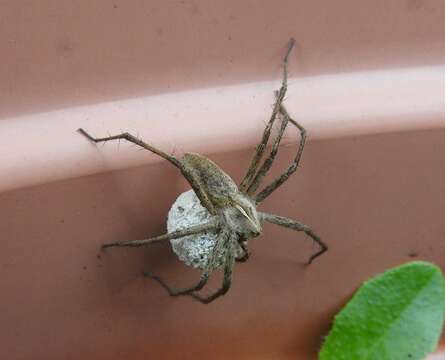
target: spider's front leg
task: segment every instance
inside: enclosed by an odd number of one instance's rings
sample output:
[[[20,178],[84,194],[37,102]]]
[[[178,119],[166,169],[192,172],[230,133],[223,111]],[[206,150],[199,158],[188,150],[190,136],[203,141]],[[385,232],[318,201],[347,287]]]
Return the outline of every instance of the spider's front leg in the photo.
[[[287,121],[297,127],[300,132],[300,142],[298,148],[297,153],[291,165],[287,168],[285,172],[277,178],[269,185],[267,186],[254,197],[257,204],[261,202],[286,181],[297,169],[299,165],[301,159],[305,144],[307,136],[306,129],[305,131],[304,127],[290,117],[285,107],[282,104],[280,107],[280,112]]]
[[[258,204],[262,201],[284,182],[294,173],[298,166],[301,158],[306,139],[306,130],[296,121],[291,119],[282,102],[287,89],[287,59],[292,48],[293,44],[292,39],[284,61],[284,70],[283,81],[281,89],[276,92],[276,100],[271,118],[264,131],[262,140],[253,158],[247,174],[240,185],[240,190],[246,193],[253,198]],[[300,132],[301,139],[295,159],[285,172],[270,185],[265,188],[258,194],[254,196],[264,177],[270,169],[277,154],[279,146],[288,123],[294,125]],[[282,123],[274,141],[269,156],[264,160],[263,164],[259,167],[259,162],[265,150],[270,134],[273,123],[278,113],[282,115]]]
[[[282,102],[284,98],[287,91],[287,87],[288,69],[287,70],[288,60],[289,56],[295,44],[295,40],[292,38],[289,42],[287,51],[283,60],[283,75],[282,84],[279,91],[277,93],[276,100],[269,120],[263,132],[261,143],[257,146],[256,151],[252,159],[247,173],[241,183],[239,187],[241,191],[246,192],[251,184],[254,177],[256,173],[261,159],[263,155],[267,145],[275,119],[279,111]]]
[[[299,231],[305,232],[308,236],[312,238],[313,241],[319,245],[320,250],[310,256],[308,264],[311,264],[313,260],[321,255],[328,250],[327,245],[322,241],[318,235],[316,235],[310,227],[294,220],[290,219],[280,216],[272,214],[261,212],[260,215],[261,219],[268,222],[294,230]]]

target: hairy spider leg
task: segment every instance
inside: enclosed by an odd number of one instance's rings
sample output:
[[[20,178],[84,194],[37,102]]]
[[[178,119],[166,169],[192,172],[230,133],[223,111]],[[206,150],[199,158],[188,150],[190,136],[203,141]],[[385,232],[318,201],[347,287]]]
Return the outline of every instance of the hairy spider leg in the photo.
[[[219,254],[221,250],[227,247],[227,243],[230,238],[230,230],[227,228],[223,228],[220,234],[217,239],[213,248],[207,264],[202,273],[198,282],[193,285],[186,288],[175,289],[171,287],[160,277],[147,272],[142,273],[146,276],[156,281],[165,289],[166,289],[170,296],[191,295],[194,291],[198,291],[202,289],[206,284],[208,280],[210,275],[214,268]]]
[[[203,296],[195,293],[195,292],[191,293],[192,297],[204,304],[208,304],[217,298],[226,294],[230,288],[231,285],[233,269],[235,264],[235,248],[236,242],[233,238],[233,233],[228,241],[226,254],[224,266],[224,272],[222,286],[216,291],[214,293],[207,296]]]
[[[278,151],[281,140],[289,122],[289,118],[282,115],[282,120],[280,128],[273,143],[271,151],[268,157],[264,161],[260,168],[257,172],[255,176],[251,181],[247,189],[246,193],[250,196],[255,193],[259,186],[263,178],[267,173],[271,167]],[[279,96],[278,92],[276,92],[276,96]]]
[[[314,242],[318,244],[321,249],[312,255],[311,255],[308,261],[308,264],[311,264],[313,260],[321,255],[328,250],[327,246],[319,237],[319,236],[314,233],[311,228],[297,221],[277,215],[261,212],[260,216],[262,220],[297,231],[301,231],[305,232],[308,236],[312,238]]]
[[[122,139],[126,140],[137,145],[158,155],[167,160],[179,169],[183,175],[187,180],[197,195],[202,205],[208,210],[210,214],[215,215],[216,213],[215,209],[203,187],[193,174],[193,170],[191,169],[185,164],[175,157],[144,142],[140,139],[127,132],[116,135],[100,138],[93,137],[83,129],[81,128],[77,131],[92,141],[96,143]]]
[[[186,229],[179,230],[161,235],[152,238],[141,240],[136,240],[121,242],[117,242],[105,244],[102,245],[102,249],[119,246],[120,247],[138,247],[156,243],[161,242],[166,240],[170,240],[201,233],[205,232],[214,231],[218,231],[218,225],[214,222],[208,222],[208,223],[192,226]]]
[[[283,105],[280,105],[280,113],[290,122],[299,129],[300,133],[300,141],[297,153],[291,165],[287,168],[285,172],[275,179],[271,184],[267,186],[257,194],[254,198],[257,204],[261,202],[271,194],[275,190],[285,182],[297,169],[299,165],[304,148],[307,136],[306,131],[297,121],[291,119],[287,111]]]
[[[283,60],[283,75],[282,84],[277,96],[270,118],[263,132],[261,143],[257,146],[256,151],[252,159],[249,167],[247,173],[241,183],[239,188],[243,193],[247,190],[257,170],[260,161],[263,155],[268,142],[275,119],[285,95],[287,90],[287,84],[288,72],[287,67],[288,63],[288,59],[292,49],[295,43],[295,39],[291,38],[288,45],[288,49]]]
[[[298,148],[298,153],[292,164],[294,164],[297,160],[297,165],[295,168],[296,170],[301,157],[305,142],[306,138],[306,132],[304,128],[298,123],[294,120],[290,118],[283,104],[280,107],[280,113],[283,118],[281,126],[279,131],[275,139],[270,153],[267,159],[263,163],[261,167],[258,171],[256,175],[253,179],[246,193],[251,196],[256,192],[264,177],[270,169],[273,163],[278,151],[281,140],[286,129],[288,124],[290,123],[296,127],[300,132],[300,144]],[[258,203],[257,199],[254,197],[257,203]],[[280,184],[275,187],[277,187],[282,184]]]

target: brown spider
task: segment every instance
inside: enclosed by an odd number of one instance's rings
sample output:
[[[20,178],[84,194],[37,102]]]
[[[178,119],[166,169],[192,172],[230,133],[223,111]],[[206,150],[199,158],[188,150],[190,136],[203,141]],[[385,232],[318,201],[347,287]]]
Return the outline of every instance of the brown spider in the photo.
[[[104,244],[102,248],[118,246],[141,246],[203,233],[214,232],[219,234],[198,282],[186,288],[175,289],[166,284],[160,277],[147,273],[145,275],[159,282],[171,296],[188,295],[203,303],[208,303],[225,294],[230,288],[233,268],[236,261],[245,262],[249,256],[247,245],[248,240],[261,234],[261,223],[265,221],[299,231],[303,231],[319,245],[320,249],[309,258],[309,263],[326,251],[327,247],[309,227],[299,222],[280,216],[258,211],[257,206],[294,173],[299,165],[306,138],[306,131],[300,124],[291,118],[282,103],[287,90],[287,65],[289,55],[296,41],[291,38],[283,62],[283,78],[281,88],[276,94],[276,99],[271,116],[263,133],[261,142],[257,148],[246,175],[238,187],[230,177],[212,161],[201,155],[187,152],[180,160],[148,144],[128,133],[100,138],[95,138],[82,129],[77,130],[82,134],[95,143],[119,139],[125,139],[162,157],[177,167],[188,181],[202,204],[210,214],[211,220],[202,224],[164,234],[150,239]],[[300,131],[301,138],[297,153],[291,165],[269,185],[257,192],[259,185],[273,163],[284,132],[289,122]],[[213,294],[204,297],[196,293],[205,286],[212,271],[218,267],[218,256],[222,252],[224,276],[222,286]],[[264,153],[277,113],[283,120],[269,155],[260,166],[260,161]],[[237,253],[241,247],[243,254],[237,257]]]

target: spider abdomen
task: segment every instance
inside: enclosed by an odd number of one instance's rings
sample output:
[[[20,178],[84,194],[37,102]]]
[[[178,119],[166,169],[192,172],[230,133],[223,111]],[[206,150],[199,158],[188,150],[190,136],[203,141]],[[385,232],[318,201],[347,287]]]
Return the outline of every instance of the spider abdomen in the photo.
[[[231,177],[227,174],[217,165],[214,162],[202,155],[194,153],[186,153],[181,160],[183,164],[193,175],[204,188],[207,195],[214,206],[219,208],[227,206],[230,204],[230,198],[238,193],[238,187]]]

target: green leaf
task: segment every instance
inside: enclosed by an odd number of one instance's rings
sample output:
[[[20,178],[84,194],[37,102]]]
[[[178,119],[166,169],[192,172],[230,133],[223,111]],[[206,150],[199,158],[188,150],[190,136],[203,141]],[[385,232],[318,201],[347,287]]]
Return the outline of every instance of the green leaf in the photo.
[[[444,320],[445,302],[445,281],[440,269],[435,265],[425,262],[415,261],[389,270],[365,282],[349,302],[335,318],[333,327],[324,344],[320,354],[319,360],[396,360],[400,359],[417,360],[424,359],[426,355],[436,349],[440,336]]]

